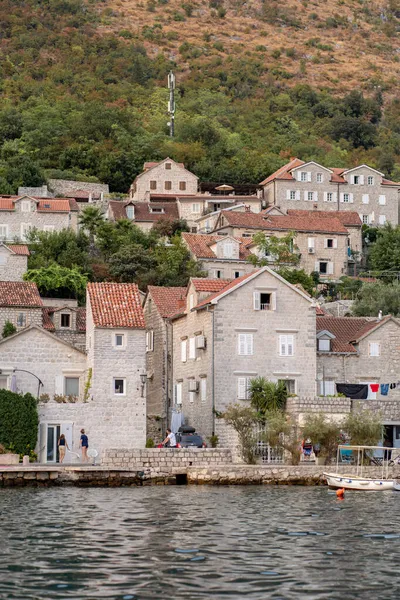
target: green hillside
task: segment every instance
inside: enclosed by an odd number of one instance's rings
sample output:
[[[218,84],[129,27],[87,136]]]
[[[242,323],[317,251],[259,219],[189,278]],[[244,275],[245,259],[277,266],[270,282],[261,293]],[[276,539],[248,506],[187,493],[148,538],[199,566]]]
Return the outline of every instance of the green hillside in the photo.
[[[40,185],[50,176],[70,177],[108,182],[114,192],[125,193],[144,162],[169,156],[184,163],[202,179],[241,183],[258,182],[294,155],[332,166],[351,165],[363,161],[384,171],[394,179],[400,179],[400,101],[396,99],[398,59],[397,50],[399,8],[395,0],[383,3],[384,9],[372,2],[300,2],[301,11],[274,1],[264,3],[215,0],[200,2],[165,0],[142,2],[84,2],[80,0],[2,0],[0,7],[0,193],[15,193],[18,185]],[[176,138],[168,138],[166,76],[171,67],[177,74]],[[333,43],[332,36],[347,40],[345,49],[338,41]],[[343,82],[336,62],[343,61]],[[358,20],[350,20],[350,7]]]

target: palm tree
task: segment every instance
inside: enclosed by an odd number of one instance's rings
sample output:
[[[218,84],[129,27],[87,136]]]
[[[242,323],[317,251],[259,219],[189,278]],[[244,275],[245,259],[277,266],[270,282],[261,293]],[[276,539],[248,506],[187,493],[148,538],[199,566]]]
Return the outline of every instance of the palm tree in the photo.
[[[79,215],[79,223],[82,228],[88,232],[89,236],[90,253],[93,255],[95,252],[95,236],[98,228],[104,221],[104,216],[100,208],[93,206],[86,206],[83,210]]]

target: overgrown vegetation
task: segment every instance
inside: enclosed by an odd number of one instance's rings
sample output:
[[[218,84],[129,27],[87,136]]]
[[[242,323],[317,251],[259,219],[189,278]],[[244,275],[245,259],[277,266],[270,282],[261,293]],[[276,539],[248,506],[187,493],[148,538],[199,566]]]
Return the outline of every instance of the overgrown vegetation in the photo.
[[[36,399],[29,393],[22,395],[4,389],[0,389],[0,443],[8,450],[20,454],[30,454],[34,449],[37,443],[38,427],[38,415]]]
[[[5,338],[10,336],[17,332],[17,330],[14,324],[8,320],[7,320],[4,325],[3,327],[2,334],[2,338]]]

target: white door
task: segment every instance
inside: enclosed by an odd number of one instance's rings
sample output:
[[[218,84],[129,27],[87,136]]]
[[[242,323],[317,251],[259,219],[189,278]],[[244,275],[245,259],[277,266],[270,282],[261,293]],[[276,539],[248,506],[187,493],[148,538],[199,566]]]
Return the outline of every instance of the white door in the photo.
[[[73,446],[73,423],[62,423],[61,426],[61,434],[65,434],[66,441],[68,446],[71,451],[74,451]],[[71,462],[74,457],[73,453],[72,455],[66,448],[66,462]]]

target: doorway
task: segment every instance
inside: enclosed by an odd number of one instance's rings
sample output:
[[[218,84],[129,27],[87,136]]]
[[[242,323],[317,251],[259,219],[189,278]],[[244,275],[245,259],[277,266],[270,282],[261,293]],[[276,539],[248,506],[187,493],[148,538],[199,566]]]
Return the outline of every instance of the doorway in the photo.
[[[55,463],[59,461],[58,440],[60,436],[61,432],[61,426],[59,425],[48,424],[47,427],[46,450],[46,463]]]

